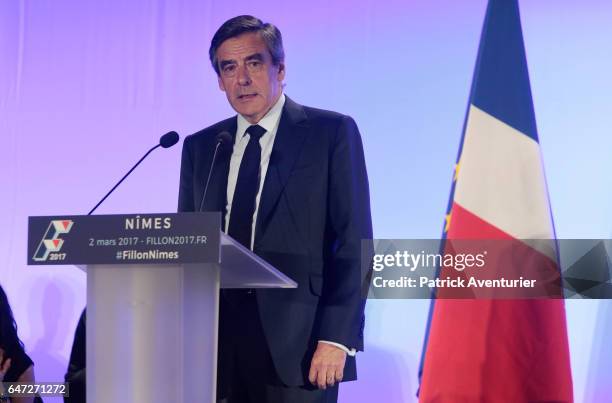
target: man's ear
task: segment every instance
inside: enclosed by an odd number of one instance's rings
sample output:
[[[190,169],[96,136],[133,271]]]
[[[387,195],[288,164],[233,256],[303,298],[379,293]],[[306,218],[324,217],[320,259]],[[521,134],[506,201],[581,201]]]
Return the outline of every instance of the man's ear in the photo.
[[[280,62],[278,66],[278,72],[277,77],[279,82],[281,82],[284,80],[285,76],[285,66],[284,62]]]
[[[225,92],[226,90],[223,82],[219,74],[218,76],[218,84],[221,91]]]

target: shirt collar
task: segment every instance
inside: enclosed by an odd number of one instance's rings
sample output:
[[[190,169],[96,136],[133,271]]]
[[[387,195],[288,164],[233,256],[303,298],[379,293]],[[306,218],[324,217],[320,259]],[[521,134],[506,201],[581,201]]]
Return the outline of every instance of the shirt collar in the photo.
[[[277,126],[281,116],[283,107],[286,99],[284,94],[282,94],[277,101],[268,112],[257,124],[267,130],[265,132],[271,133]],[[238,113],[237,118],[237,141],[244,136],[245,132],[248,127],[252,125],[245,117]]]

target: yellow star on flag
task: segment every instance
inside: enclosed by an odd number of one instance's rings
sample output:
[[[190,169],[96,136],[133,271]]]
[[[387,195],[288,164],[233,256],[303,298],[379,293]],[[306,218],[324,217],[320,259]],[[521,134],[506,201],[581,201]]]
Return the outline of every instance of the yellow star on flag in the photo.
[[[460,168],[460,161],[456,163],[454,169],[454,174],[453,181],[455,181],[457,180]]]
[[[445,225],[444,232],[448,232],[450,225],[451,221],[451,217],[452,213],[450,213],[445,216]]]

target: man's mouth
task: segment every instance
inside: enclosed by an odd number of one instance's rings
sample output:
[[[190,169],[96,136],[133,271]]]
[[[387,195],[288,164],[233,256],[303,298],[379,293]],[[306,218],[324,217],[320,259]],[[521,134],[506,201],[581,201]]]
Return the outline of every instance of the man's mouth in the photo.
[[[241,100],[249,100],[253,98],[258,94],[254,93],[251,93],[253,94],[242,94],[238,96],[238,99]]]

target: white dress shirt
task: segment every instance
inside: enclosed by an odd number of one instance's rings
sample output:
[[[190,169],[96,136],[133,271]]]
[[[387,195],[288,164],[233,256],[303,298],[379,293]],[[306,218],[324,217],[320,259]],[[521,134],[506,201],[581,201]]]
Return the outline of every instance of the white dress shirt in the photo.
[[[285,101],[285,97],[282,93],[277,101],[268,112],[257,124],[266,130],[259,140],[261,149],[260,172],[260,180],[255,202],[255,211],[253,216],[250,249],[253,250],[255,231],[255,225],[258,214],[260,198],[266,175],[274,142],[278,128],[282,111]],[[237,119],[237,131],[235,137],[235,141],[231,157],[227,188],[227,199],[225,223],[225,232],[228,232],[232,203],[242,158],[250,139],[250,135],[246,131],[252,124],[245,119],[242,115],[238,114]]]
[[[277,101],[268,112],[257,124],[266,130],[259,140],[261,149],[260,172],[260,178],[258,190],[256,197],[256,203],[251,228],[251,242],[250,249],[253,250],[255,234],[255,226],[258,214],[260,198],[264,183],[268,167],[284,104],[286,95],[282,94]],[[243,115],[237,114],[237,129],[232,153],[230,161],[230,165],[227,188],[227,200],[225,222],[225,232],[228,233],[233,198],[235,191],[239,170],[243,155],[250,139],[250,135],[246,131],[251,124]],[[329,341],[319,340],[319,342],[333,345],[343,350],[350,356],[356,355],[356,349],[349,349],[345,346],[341,344]]]

